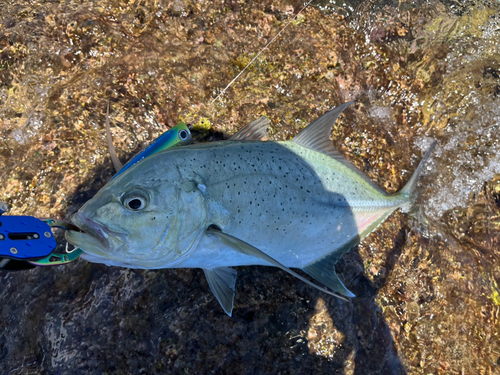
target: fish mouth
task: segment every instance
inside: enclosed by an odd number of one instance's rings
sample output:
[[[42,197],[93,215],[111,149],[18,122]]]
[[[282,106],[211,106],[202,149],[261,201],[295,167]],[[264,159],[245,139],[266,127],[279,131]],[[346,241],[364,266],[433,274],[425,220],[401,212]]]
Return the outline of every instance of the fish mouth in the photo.
[[[102,257],[108,257],[109,255],[104,252],[112,250],[112,243],[111,238],[116,239],[123,243],[125,233],[114,231],[99,223],[85,216],[82,212],[78,212],[71,219],[72,223],[84,232],[73,231],[71,230],[66,232],[66,239],[73,245],[82,249],[84,252],[96,255]]]
[[[92,263],[101,263],[110,266],[116,266],[130,268],[141,268],[139,267],[134,267],[133,264],[128,264],[130,263],[115,260],[111,259],[108,257],[106,257],[92,253],[84,252],[80,257],[80,258]]]
[[[119,260],[112,258],[94,254],[95,253],[84,252],[80,257],[80,258],[92,263],[99,263],[104,264],[108,266],[113,266],[129,268],[136,269],[148,269],[163,268],[161,267],[156,267],[153,265],[146,265],[138,264],[135,262],[130,262]]]

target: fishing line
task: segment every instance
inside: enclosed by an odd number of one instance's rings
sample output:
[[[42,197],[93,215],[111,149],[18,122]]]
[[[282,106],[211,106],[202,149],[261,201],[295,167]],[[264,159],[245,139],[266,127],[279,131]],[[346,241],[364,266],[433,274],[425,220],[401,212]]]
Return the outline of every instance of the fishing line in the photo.
[[[278,38],[281,33],[295,20],[300,13],[308,7],[308,5],[314,0],[309,0],[300,11],[296,13],[292,19],[273,37],[271,41],[266,44],[260,51],[245,67],[217,96],[210,104],[214,104],[226,91],[241,75],[242,73],[246,71],[249,66],[261,55],[263,51],[267,49],[270,44],[274,42],[274,40]]]

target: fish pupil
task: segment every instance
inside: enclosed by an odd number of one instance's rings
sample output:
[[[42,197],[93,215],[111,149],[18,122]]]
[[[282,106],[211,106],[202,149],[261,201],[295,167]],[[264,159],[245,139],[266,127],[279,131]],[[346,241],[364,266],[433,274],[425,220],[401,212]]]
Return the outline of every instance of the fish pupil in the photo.
[[[128,204],[129,208],[133,210],[137,210],[141,208],[142,204],[141,200],[136,198],[129,201]]]

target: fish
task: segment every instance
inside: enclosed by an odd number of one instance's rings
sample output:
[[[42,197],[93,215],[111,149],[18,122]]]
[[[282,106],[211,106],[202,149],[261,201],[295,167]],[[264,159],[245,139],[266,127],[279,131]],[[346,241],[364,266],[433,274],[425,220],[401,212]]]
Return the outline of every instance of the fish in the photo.
[[[278,267],[320,290],[344,299],[356,297],[336,275],[334,266],[341,257],[382,223],[397,209],[407,210],[413,205],[418,178],[436,143],[431,145],[408,183],[396,194],[386,193],[334,148],[330,136],[335,121],[352,102],[347,102],[325,113],[289,141],[261,141],[266,136],[269,120],[262,118],[252,122],[225,141],[176,146],[154,153],[134,164],[111,180],[72,217],[72,222],[84,232],[66,231],[67,241],[84,251],[82,258],[88,261],[113,266],[142,269],[181,268],[202,268],[209,287],[225,312],[230,316],[233,311],[237,273],[233,266],[261,265]],[[292,269],[302,270],[316,282],[311,281]]]

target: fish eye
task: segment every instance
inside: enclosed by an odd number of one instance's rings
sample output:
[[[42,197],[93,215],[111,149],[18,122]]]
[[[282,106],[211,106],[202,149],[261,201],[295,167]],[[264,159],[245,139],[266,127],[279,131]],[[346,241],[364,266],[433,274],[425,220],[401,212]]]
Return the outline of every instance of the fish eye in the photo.
[[[133,190],[122,197],[122,204],[126,209],[134,211],[140,211],[144,209],[148,204],[148,200],[147,195],[137,190]]]
[[[185,141],[187,140],[189,135],[187,131],[183,129],[178,132],[178,136],[181,141]]]

